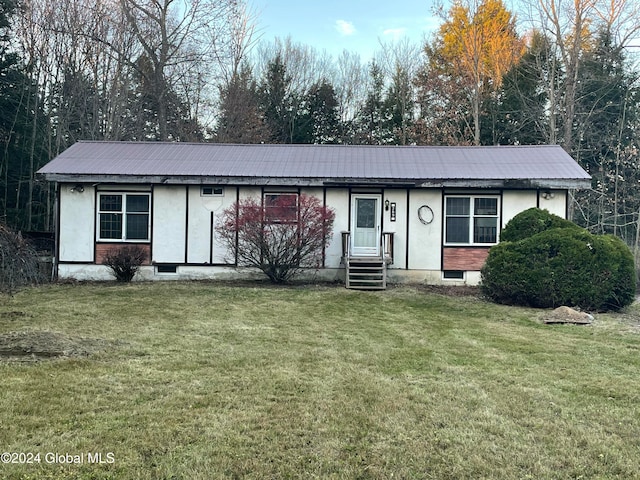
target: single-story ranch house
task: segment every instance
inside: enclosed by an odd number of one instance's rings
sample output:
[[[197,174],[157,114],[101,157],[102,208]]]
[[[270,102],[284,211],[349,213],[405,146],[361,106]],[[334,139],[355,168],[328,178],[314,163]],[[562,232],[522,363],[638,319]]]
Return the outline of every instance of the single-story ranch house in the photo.
[[[460,283],[477,284],[481,278],[479,272],[490,247],[500,241],[500,231],[514,215],[531,207],[539,207],[566,218],[570,190],[590,187],[590,177],[560,146],[431,147],[425,146],[244,145],[145,142],[77,142],[38,171],[57,186],[56,231],[56,268],[59,278],[112,279],[107,267],[101,264],[106,251],[113,246],[131,243],[141,244],[147,249],[149,262],[137,274],[144,279],[234,278],[251,272],[236,268],[234,261],[217,240],[214,228],[221,212],[239,199],[253,197],[267,203],[282,196],[290,196],[292,202],[302,193],[314,195],[335,211],[334,231],[319,268],[308,272],[315,278],[346,281],[347,286],[358,288],[384,288],[386,279],[393,282]]]

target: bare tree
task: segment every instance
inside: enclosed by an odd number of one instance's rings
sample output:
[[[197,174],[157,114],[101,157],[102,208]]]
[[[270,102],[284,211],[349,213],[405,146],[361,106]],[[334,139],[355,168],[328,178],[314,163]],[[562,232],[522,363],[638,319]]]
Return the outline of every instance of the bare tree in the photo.
[[[209,51],[215,44],[208,42],[203,42],[195,39],[215,38],[224,23],[229,4],[222,1],[190,0],[120,0],[122,10],[140,45],[139,57],[133,64],[149,89],[147,93],[153,101],[156,110],[159,140],[169,140],[168,121],[168,108],[170,95],[176,80],[172,75],[180,66],[203,67],[212,57]]]
[[[421,50],[419,46],[410,42],[407,38],[395,43],[381,44],[382,50],[379,56],[379,61],[385,73],[385,77],[389,79],[389,86],[387,96],[387,101],[391,113],[395,139],[399,144],[404,145],[410,143],[410,131],[413,127],[415,110],[416,94],[414,90],[414,80],[418,73],[421,62]]]
[[[356,113],[357,107],[364,100],[366,91],[365,84],[367,77],[367,72],[366,65],[361,63],[360,55],[345,50],[337,57],[336,70],[333,76],[333,81],[340,104],[340,113],[343,121],[348,121],[353,119]]]
[[[555,78],[550,78],[549,90],[550,110],[549,115],[553,134],[556,123],[562,123],[562,138],[550,138],[551,143],[561,143],[568,152],[574,148],[574,128],[576,120],[576,102],[584,53],[593,47],[594,39],[593,34],[596,30],[607,31],[621,47],[628,43],[640,30],[640,5],[634,0],[609,1],[605,0],[537,0],[535,4],[529,5],[529,21],[554,41],[553,46],[562,65],[553,64],[553,70],[563,69],[563,83],[555,84]],[[549,60],[555,63],[555,56],[550,56]]]
[[[294,43],[290,36],[284,39],[276,38],[271,44],[261,44],[258,50],[255,73],[257,77],[263,77],[268,69],[270,63],[279,57],[290,79],[288,94],[305,95],[313,85],[318,83],[324,78],[332,78],[333,70],[333,59],[325,52],[319,52],[314,48],[308,45]]]
[[[258,25],[258,13],[244,1],[240,0],[231,3],[227,16],[226,29],[226,35],[214,35],[210,40],[214,46],[213,53],[221,70],[223,85],[228,86],[232,79],[238,76],[243,62],[247,61],[249,53],[256,45],[260,38],[260,31]]]

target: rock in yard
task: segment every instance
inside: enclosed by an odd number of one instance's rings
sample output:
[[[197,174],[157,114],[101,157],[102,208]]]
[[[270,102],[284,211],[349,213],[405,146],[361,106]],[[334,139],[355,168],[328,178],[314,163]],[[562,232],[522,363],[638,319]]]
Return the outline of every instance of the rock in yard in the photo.
[[[547,324],[569,324],[588,325],[592,323],[594,319],[594,317],[588,313],[579,311],[566,306],[561,306],[542,316],[542,321]]]

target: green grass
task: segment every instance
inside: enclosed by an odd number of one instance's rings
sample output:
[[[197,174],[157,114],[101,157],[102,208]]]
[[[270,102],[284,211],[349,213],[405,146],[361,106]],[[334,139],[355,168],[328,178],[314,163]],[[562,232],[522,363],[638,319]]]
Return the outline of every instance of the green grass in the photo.
[[[379,292],[357,292],[338,287],[275,288],[207,283],[166,283],[58,285],[26,290],[0,304],[0,332],[51,331],[70,336],[104,340],[104,348],[90,355],[35,362],[0,362],[0,451],[41,453],[39,465],[0,464],[0,478],[19,479],[81,478],[86,479],[342,478],[489,479],[640,478],[640,333],[636,310],[623,315],[600,315],[591,327],[544,325],[537,321],[538,311],[490,304],[473,297],[449,297],[405,287]],[[44,455],[49,453],[85,455],[81,465],[46,464]],[[85,453],[113,453],[113,464],[89,464]]]

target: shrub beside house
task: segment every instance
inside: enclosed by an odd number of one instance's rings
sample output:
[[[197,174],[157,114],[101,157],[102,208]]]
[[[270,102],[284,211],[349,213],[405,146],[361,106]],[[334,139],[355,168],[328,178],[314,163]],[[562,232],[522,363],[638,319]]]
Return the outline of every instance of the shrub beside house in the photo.
[[[618,238],[611,235],[595,235],[567,221],[548,212],[533,208],[516,215],[505,227],[501,238],[512,241],[504,241],[490,249],[488,258],[481,271],[483,292],[490,298],[499,303],[546,308],[567,305],[591,311],[620,310],[634,301],[636,289],[636,277],[633,257],[628,247]]]

